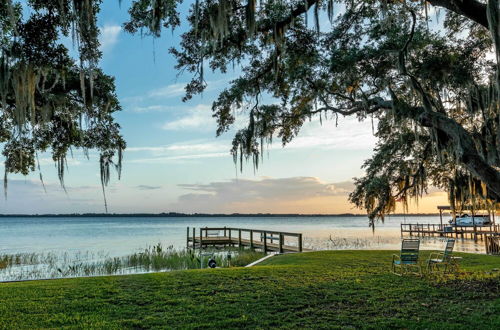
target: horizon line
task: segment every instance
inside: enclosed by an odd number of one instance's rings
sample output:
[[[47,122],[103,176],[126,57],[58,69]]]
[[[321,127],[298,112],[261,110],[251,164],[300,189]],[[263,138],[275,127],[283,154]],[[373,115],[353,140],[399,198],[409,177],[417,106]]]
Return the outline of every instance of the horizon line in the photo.
[[[312,214],[290,213],[193,213],[171,212],[149,213],[140,212],[138,213],[94,213],[63,213],[23,214],[0,214],[0,217],[343,217],[368,217],[367,214],[357,213],[344,213],[328,214],[324,213]],[[388,214],[387,217],[396,216],[439,216],[439,213],[395,213],[391,214]]]

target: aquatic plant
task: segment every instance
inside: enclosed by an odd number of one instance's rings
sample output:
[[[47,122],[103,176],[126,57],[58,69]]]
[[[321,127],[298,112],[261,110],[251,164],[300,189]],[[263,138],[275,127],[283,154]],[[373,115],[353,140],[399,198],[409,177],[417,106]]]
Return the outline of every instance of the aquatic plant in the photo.
[[[176,249],[172,246],[164,247],[159,242],[157,245],[149,246],[141,251],[120,257],[110,257],[102,252],[79,251],[73,254],[66,252],[59,254],[53,252],[27,253],[22,253],[0,256],[0,280],[12,280],[91,276],[139,273],[177,270],[207,268],[209,258],[215,259],[218,267],[244,266],[264,256],[265,253],[247,249],[239,249],[233,248],[196,251],[183,249]]]

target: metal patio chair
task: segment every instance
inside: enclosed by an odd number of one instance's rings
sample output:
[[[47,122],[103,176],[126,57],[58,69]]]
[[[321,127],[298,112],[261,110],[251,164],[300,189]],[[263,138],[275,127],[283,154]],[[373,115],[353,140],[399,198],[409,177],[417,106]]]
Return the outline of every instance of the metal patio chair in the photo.
[[[462,258],[452,256],[453,251],[455,242],[455,239],[447,239],[444,251],[431,253],[427,262],[427,269],[429,273],[435,271],[439,271],[439,265],[441,265],[443,269],[443,272],[450,271],[458,271],[458,261]]]
[[[402,245],[400,255],[393,254],[391,269],[394,274],[401,276],[404,274],[412,273],[422,275],[422,271],[419,262],[419,253],[420,239],[402,239]]]

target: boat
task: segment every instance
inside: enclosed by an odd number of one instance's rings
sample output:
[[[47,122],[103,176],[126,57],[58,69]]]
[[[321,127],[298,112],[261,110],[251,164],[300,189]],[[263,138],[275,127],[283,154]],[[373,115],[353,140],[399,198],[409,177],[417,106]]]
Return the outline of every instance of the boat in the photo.
[[[454,219],[449,220],[450,225],[461,226],[484,226],[492,224],[488,215],[477,215],[471,216],[467,214],[463,214],[459,216],[458,216]]]

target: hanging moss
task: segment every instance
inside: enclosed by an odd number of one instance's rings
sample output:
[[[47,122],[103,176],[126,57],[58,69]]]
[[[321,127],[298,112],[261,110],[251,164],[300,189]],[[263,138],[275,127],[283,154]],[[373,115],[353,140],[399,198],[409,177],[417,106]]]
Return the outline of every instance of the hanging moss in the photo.
[[[184,34],[179,48],[171,51],[178,60],[177,68],[193,73],[193,80],[188,85],[186,99],[204,90],[204,65],[214,71],[227,72],[229,63],[241,65],[240,75],[220,95],[211,108],[218,123],[217,135],[228,131],[235,121],[235,113],[247,116],[247,127],[235,133],[231,153],[242,171],[244,162],[253,161],[256,168],[263,153],[262,145],[278,137],[284,145],[295,138],[305,122],[316,118],[321,122],[351,114],[362,120],[375,118],[373,128],[379,140],[374,156],[365,163],[366,175],[357,181],[351,200],[358,206],[366,208],[373,219],[393,210],[398,200],[407,205],[409,199],[419,200],[429,187],[435,186],[448,191],[453,204],[459,207],[467,203],[492,205],[500,198],[500,176],[495,177],[500,167],[500,119],[498,79],[498,61],[492,66],[485,56],[494,44],[498,48],[498,0],[488,0],[488,30],[482,20],[474,21],[474,15],[464,15],[453,7],[444,11],[443,32],[427,24],[433,12],[428,8],[433,2],[383,1],[370,5],[363,2],[339,1],[344,11],[334,14],[335,1],[268,1],[262,2],[213,0],[196,2],[188,19],[193,29]],[[147,0],[135,2],[130,26],[140,26],[149,19],[149,12],[137,10]],[[319,19],[324,12],[333,25],[321,32]],[[492,175],[487,181],[478,171],[478,163]],[[308,28],[308,11],[312,7],[314,13],[312,30]],[[267,103],[261,101],[263,95],[272,100]]]
[[[2,153],[5,159],[4,189],[7,188],[8,173],[19,173],[26,175],[38,169],[40,179],[43,185],[43,178],[38,160],[38,152],[52,152],[59,180],[63,188],[67,155],[73,148],[96,149],[109,160],[118,156],[117,169],[120,173],[122,154],[125,144],[119,132],[119,127],[113,120],[112,114],[120,109],[115,93],[113,79],[100,71],[97,66],[100,57],[96,16],[99,4],[94,1],[59,0],[55,5],[51,2],[38,2],[31,4],[32,8],[23,15],[22,5],[9,1],[0,3],[0,99],[0,142],[4,143]],[[70,30],[79,55],[79,65],[75,64],[59,39],[60,34],[68,36]],[[109,183],[109,166],[110,160],[100,167],[104,174],[101,183],[103,187]]]

